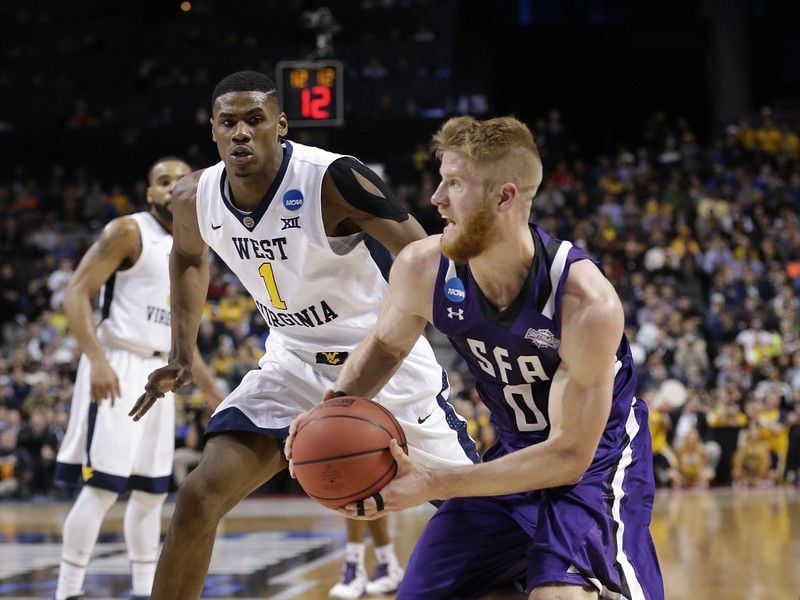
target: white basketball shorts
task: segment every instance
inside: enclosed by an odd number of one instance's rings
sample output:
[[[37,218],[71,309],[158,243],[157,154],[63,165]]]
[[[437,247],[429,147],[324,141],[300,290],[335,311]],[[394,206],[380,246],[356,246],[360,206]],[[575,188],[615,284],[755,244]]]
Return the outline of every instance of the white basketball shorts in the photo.
[[[60,485],[79,485],[82,480],[87,485],[118,492],[134,489],[152,493],[164,493],[169,491],[174,450],[174,400],[172,392],[157,400],[141,420],[135,422],[128,414],[138,398],[142,394],[149,375],[152,371],[167,364],[164,357],[143,357],[128,350],[105,346],[105,354],[119,381],[121,397],[116,399],[113,408],[108,398],[97,404],[90,402],[90,379],[91,363],[85,355],[81,356],[75,382],[68,427],[58,453],[55,480]]]
[[[267,350],[260,362],[260,368],[246,373],[241,382],[219,406],[210,420],[206,431],[207,435],[239,431],[253,432],[284,439],[288,434],[288,426],[295,417],[321,403],[324,393],[333,388],[347,352],[311,352],[286,349],[275,343],[267,343]],[[475,445],[467,433],[465,420],[458,415],[448,401],[449,387],[444,370],[438,365],[426,341],[422,340],[375,399],[391,411],[403,427],[409,447],[409,456],[431,468],[461,465],[479,461]]]

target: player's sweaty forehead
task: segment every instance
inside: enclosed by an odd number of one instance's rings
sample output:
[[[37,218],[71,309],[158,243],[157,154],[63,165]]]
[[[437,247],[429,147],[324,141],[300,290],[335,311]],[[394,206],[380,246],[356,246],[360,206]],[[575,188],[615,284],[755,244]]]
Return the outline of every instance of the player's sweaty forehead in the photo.
[[[242,117],[247,116],[253,113],[261,112],[265,114],[270,114],[277,111],[277,98],[275,92],[250,91],[237,91],[220,95],[214,102],[212,109],[214,117],[218,118],[222,116],[237,117]]]

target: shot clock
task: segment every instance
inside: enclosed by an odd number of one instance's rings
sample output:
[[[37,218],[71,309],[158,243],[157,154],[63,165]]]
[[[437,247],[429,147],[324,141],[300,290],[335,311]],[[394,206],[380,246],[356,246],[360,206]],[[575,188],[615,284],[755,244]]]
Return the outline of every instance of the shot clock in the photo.
[[[340,61],[281,61],[276,65],[276,76],[281,105],[288,118],[290,125],[296,127],[319,126],[338,126],[343,124],[343,67]]]

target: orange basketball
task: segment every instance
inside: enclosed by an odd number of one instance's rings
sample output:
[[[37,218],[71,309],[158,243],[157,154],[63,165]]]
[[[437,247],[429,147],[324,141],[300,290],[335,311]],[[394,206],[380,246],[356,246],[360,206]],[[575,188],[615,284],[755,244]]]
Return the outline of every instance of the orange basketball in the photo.
[[[298,481],[308,495],[324,506],[338,508],[373,495],[394,478],[398,467],[389,450],[390,439],[395,439],[407,454],[407,444],[403,430],[393,415],[380,404],[365,398],[348,396],[330,399],[310,411],[297,430],[292,447],[295,474]]]

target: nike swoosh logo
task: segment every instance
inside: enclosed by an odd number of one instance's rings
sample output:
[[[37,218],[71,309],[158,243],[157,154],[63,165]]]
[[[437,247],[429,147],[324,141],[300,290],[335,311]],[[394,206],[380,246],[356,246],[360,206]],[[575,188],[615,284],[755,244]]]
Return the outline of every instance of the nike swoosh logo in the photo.
[[[222,226],[222,224],[218,225],[211,224],[212,231],[213,230],[217,230],[221,228]]]
[[[432,412],[425,417],[423,419],[422,417],[418,417],[418,424],[423,424],[432,414]]]

